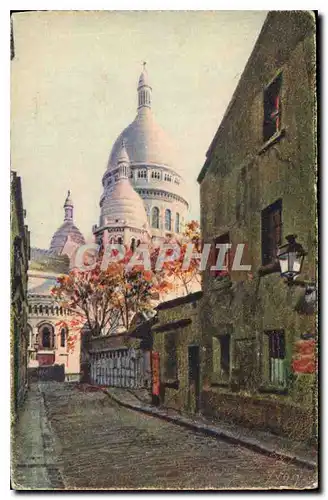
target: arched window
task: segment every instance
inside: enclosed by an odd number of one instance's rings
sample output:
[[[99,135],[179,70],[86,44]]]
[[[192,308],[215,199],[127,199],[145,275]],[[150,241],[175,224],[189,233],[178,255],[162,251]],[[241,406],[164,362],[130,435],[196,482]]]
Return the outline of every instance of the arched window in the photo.
[[[159,208],[157,207],[153,207],[152,212],[152,224],[151,224],[153,228],[159,228]]]
[[[179,213],[176,213],[175,226],[175,232],[178,233],[180,232],[180,217]]]
[[[32,307],[33,306],[29,305],[29,314],[33,313],[32,312]]]
[[[135,243],[135,238],[132,238],[131,241],[131,247],[130,247],[132,251],[133,252],[134,252],[136,244]]]
[[[171,231],[171,211],[168,209],[166,209],[165,214],[165,229],[169,231]]]
[[[51,348],[51,331],[49,327],[48,326],[44,326],[42,329],[42,347],[45,348]]]
[[[37,305],[35,305],[34,308],[34,314],[37,314],[38,310]]]
[[[60,338],[61,339],[60,342],[61,347],[65,347],[66,343],[66,330],[67,329],[63,328],[61,329]]]
[[[39,313],[42,314],[43,313],[43,309],[41,304],[39,307]]]
[[[122,237],[118,237],[118,244],[121,245],[122,245],[123,242]]]

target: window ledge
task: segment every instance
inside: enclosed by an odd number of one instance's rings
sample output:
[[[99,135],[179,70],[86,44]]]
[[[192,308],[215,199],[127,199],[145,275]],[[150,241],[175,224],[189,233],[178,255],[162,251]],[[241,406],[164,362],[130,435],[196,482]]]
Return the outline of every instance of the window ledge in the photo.
[[[163,382],[163,384],[166,388],[179,389],[179,380],[167,380]]]
[[[258,151],[259,156],[260,155],[263,153],[270,147],[274,144],[279,141],[284,137],[285,137],[285,130],[283,127],[281,130],[277,132],[267,141],[262,145]]]
[[[265,265],[260,266],[258,270],[258,275],[261,277],[266,275],[275,273],[280,272],[280,265],[278,261],[279,260],[277,260],[272,263]]]
[[[227,381],[223,381],[223,380],[221,381],[212,381],[210,385],[212,386],[210,387],[229,387],[229,382]]]
[[[218,374],[214,373],[213,373],[211,377],[210,385],[212,386],[216,386],[227,387],[229,386],[230,381],[228,377],[223,377]]]
[[[288,389],[285,387],[279,387],[271,385],[267,384],[269,385],[260,386],[259,388],[259,392],[263,393],[267,393],[284,395],[288,395]]]

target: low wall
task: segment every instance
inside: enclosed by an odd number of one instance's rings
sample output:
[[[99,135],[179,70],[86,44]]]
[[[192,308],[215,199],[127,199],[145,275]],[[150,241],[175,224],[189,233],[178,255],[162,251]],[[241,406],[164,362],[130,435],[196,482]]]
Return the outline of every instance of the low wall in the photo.
[[[254,428],[266,430],[278,434],[283,434],[293,439],[302,440],[308,440],[312,438],[314,433],[313,424],[313,412],[309,409],[304,408],[289,401],[276,400],[258,396],[246,396],[239,394],[214,392],[210,390],[202,391],[201,397],[202,401],[202,412],[205,415],[239,423]]]
[[[50,381],[65,382],[65,365],[53,365],[51,366],[43,366],[35,368],[28,368],[28,378],[29,382],[44,381]]]

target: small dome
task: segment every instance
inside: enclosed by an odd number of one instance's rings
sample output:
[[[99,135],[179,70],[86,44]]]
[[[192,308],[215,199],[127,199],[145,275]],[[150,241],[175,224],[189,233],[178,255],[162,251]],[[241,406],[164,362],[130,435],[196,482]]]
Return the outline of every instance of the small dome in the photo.
[[[58,229],[54,234],[51,240],[50,247],[50,251],[57,254],[61,254],[62,251],[66,243],[68,237],[70,237],[72,241],[80,245],[85,245],[85,240],[82,234],[78,228],[74,225],[73,221],[65,221]]]
[[[61,254],[64,248],[68,238],[74,243],[81,245],[85,245],[85,240],[82,234],[79,230],[74,224],[73,219],[73,212],[74,208],[72,200],[70,191],[68,191],[68,194],[64,204],[64,222],[57,230],[54,234],[51,240],[49,252],[57,254]]]
[[[104,199],[101,208],[101,217],[104,225],[111,224],[109,225],[122,224],[136,228],[148,230],[148,222],[143,200],[133,188],[131,184],[127,178],[123,178],[116,183],[113,188]]]

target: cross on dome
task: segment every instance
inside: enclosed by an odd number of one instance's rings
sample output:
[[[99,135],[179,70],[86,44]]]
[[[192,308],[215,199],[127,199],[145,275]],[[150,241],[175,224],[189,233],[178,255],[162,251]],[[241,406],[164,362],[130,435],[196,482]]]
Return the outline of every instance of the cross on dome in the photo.
[[[64,205],[64,207],[69,206],[73,206],[73,202],[71,198],[71,192],[69,189],[67,195]]]

